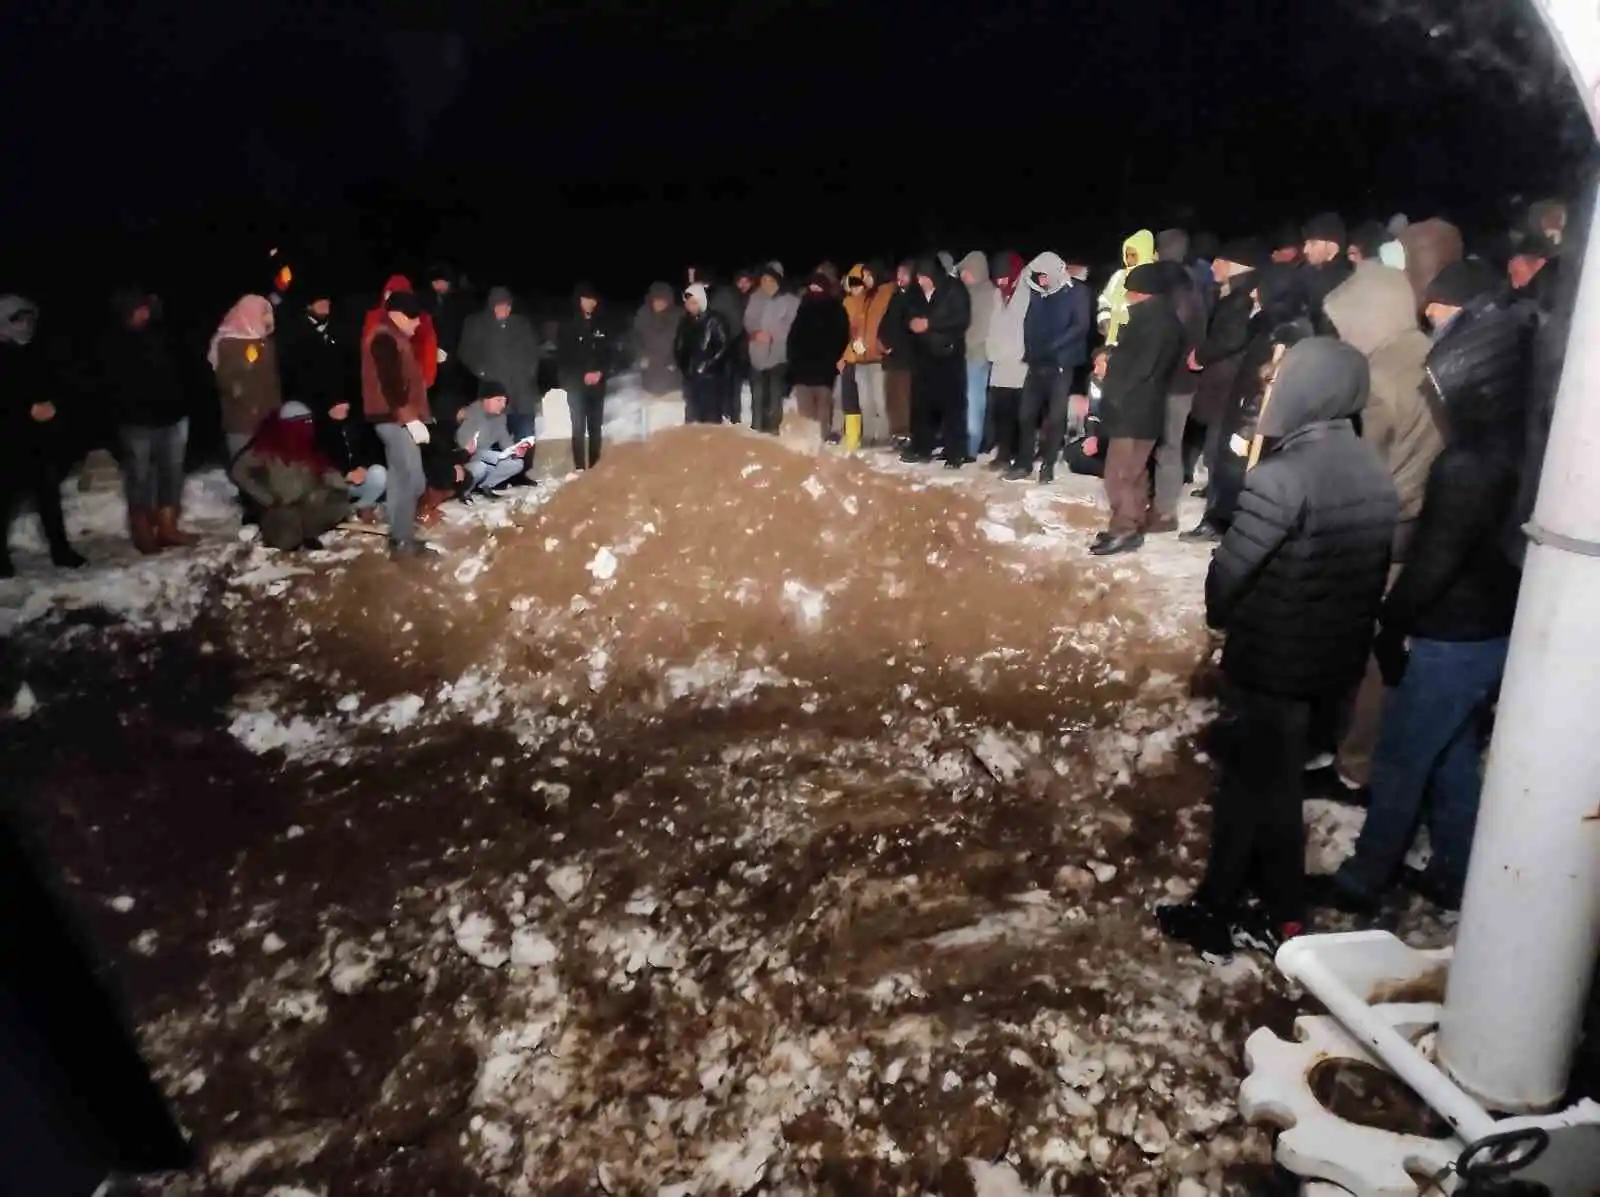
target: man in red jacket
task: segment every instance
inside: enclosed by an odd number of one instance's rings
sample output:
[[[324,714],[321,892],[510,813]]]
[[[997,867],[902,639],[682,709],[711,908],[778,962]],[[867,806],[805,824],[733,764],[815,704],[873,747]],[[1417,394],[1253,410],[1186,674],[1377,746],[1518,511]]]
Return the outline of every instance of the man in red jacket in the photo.
[[[421,555],[427,546],[414,535],[417,507],[426,487],[420,446],[429,440],[427,386],[412,344],[424,317],[420,300],[410,291],[395,291],[385,300],[383,318],[368,330],[362,341],[362,382],[364,414],[373,425],[384,448],[388,481],[387,502],[392,558]]]

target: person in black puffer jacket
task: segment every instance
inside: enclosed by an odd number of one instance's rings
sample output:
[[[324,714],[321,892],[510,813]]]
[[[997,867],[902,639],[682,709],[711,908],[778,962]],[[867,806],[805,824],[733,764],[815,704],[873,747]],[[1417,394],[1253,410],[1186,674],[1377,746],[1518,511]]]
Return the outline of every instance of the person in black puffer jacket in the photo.
[[[957,469],[972,459],[967,455],[965,338],[971,317],[971,301],[965,285],[950,275],[935,257],[918,258],[915,285],[911,288],[908,326],[913,345],[912,418],[911,445],[901,460],[908,462],[930,462],[937,442],[944,442],[946,469]]]
[[[1427,290],[1428,312],[1445,327],[1428,358],[1427,395],[1447,433],[1446,446],[1431,467],[1410,555],[1383,606],[1375,651],[1388,691],[1373,766],[1369,814],[1355,851],[1332,878],[1326,900],[1347,909],[1373,911],[1409,847],[1425,793],[1433,857],[1420,889],[1447,906],[1459,905],[1476,819],[1487,713],[1503,674],[1520,579],[1518,567],[1502,552],[1501,532],[1515,514],[1520,476],[1530,324],[1524,313],[1495,305],[1491,297],[1494,277],[1468,261],[1447,267]]]
[[[850,341],[849,316],[826,274],[817,273],[809,280],[790,330],[788,345],[789,375],[799,415],[818,422],[824,440],[829,440],[833,416],[833,389],[841,371],[840,365]]]
[[[679,326],[675,342],[675,356],[685,382],[685,423],[720,423],[731,342],[727,326],[721,315],[709,307],[707,291],[704,285],[696,283],[686,288],[683,294],[685,315]]]
[[[1329,338],[1309,338],[1284,355],[1257,428],[1266,446],[1246,480],[1235,520],[1214,556],[1206,581],[1207,623],[1226,634],[1221,666],[1228,688],[1207,876],[1191,902],[1158,910],[1162,931],[1207,953],[1225,955],[1234,939],[1267,947],[1300,931],[1305,912],[1303,770],[1315,712],[1341,703],[1364,673],[1385,586],[1399,503],[1393,480],[1374,450],[1358,438],[1353,422],[1366,402],[1370,370],[1360,351]],[[1244,910],[1243,900],[1253,875],[1264,910],[1259,917]]]

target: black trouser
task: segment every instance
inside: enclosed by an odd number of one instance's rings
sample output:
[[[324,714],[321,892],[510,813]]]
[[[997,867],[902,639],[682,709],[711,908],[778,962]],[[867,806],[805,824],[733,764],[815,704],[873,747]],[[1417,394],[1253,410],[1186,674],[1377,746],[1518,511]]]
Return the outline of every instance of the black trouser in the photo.
[[[1069,440],[1063,451],[1063,462],[1072,474],[1104,478],[1105,467],[1106,444],[1103,439],[1097,440],[1096,455],[1090,456],[1085,450],[1086,437]]]
[[[567,390],[571,428],[571,443],[574,465],[579,471],[591,467],[600,460],[604,412],[605,386],[604,382],[594,386],[583,384]]]
[[[992,421],[992,434],[993,444],[999,459],[1008,462],[1015,461],[1020,425],[1020,413],[1023,393],[1022,388],[1002,387],[991,387],[989,395],[989,417]]]
[[[1035,457],[1036,443],[1044,466],[1053,468],[1063,443],[1070,400],[1070,375],[1060,368],[1029,366],[1022,394],[1017,450],[1012,460],[1014,468],[1031,469]]]
[[[966,364],[963,356],[954,355],[947,357],[918,357],[913,374],[911,451],[919,456],[930,457],[942,436],[947,461],[967,461],[966,396]]]
[[[1230,527],[1245,480],[1247,460],[1234,452],[1230,444],[1231,436],[1225,426],[1218,435],[1208,468],[1206,520],[1224,528]]]
[[[724,392],[724,375],[687,375],[684,380],[686,405],[685,423],[720,424]]]
[[[787,391],[787,365],[780,365],[769,369],[753,370],[751,375],[752,395],[751,427],[762,432],[777,433],[781,424],[783,399]]]
[[[69,548],[61,505],[59,475],[53,456],[45,445],[24,440],[21,444],[5,447],[12,450],[0,464],[0,561],[10,560],[6,546],[10,523],[22,496],[33,496],[48,545],[54,554]]]
[[[1252,887],[1275,923],[1303,921],[1305,908],[1304,875],[1303,774],[1312,717],[1312,702],[1278,697],[1233,686],[1225,694],[1223,722],[1216,732],[1222,774],[1213,797],[1211,844],[1206,873],[1196,898],[1226,914],[1239,909]]]

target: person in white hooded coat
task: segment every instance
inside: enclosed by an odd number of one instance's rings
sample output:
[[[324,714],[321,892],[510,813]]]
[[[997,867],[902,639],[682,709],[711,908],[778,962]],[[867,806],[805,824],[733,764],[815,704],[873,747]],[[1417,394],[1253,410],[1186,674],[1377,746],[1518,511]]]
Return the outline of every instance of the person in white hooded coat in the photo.
[[[991,364],[988,425],[995,452],[990,468],[1000,470],[1009,468],[1016,451],[1023,389],[1027,373],[1025,358],[1024,324],[1033,289],[1022,282],[1023,261],[1018,254],[1007,252],[996,255],[991,264],[991,274],[996,284],[996,300],[985,340],[985,356]]]

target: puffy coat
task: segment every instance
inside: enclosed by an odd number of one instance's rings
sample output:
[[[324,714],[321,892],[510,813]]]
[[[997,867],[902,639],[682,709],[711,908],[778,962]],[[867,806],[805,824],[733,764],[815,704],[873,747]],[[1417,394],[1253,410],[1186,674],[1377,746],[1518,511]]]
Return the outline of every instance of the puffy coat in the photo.
[[[1110,357],[1101,410],[1103,434],[1110,439],[1159,440],[1164,433],[1169,384],[1186,351],[1184,330],[1168,297],[1157,294],[1132,307],[1120,344]]]
[[[263,509],[260,526],[265,544],[276,549],[295,549],[309,539],[321,536],[346,518],[351,510],[347,482],[335,463],[321,452],[311,417],[287,420],[273,413],[259,427],[251,441],[232,463],[229,472],[235,484]]]
[[[164,325],[155,316],[142,330],[119,324],[100,345],[99,364],[102,371],[101,388],[118,423],[148,427],[165,427],[175,424],[189,415],[189,405],[181,388]]]
[[[425,309],[421,317],[421,322],[407,343],[416,360],[426,387],[432,387],[437,379],[439,341],[432,314]],[[369,334],[376,328],[388,322],[384,302],[389,295],[397,292],[412,293],[414,288],[404,275],[394,274],[385,282],[378,304],[365,313],[361,333],[361,343],[366,343]]]
[[[957,264],[958,280],[963,272],[970,272],[977,281],[966,285],[971,315],[966,336],[966,356],[969,361],[987,361],[987,337],[999,297],[998,290],[991,279],[988,255],[976,250],[969,253]]]
[[[794,385],[831,386],[838,375],[837,364],[848,349],[850,337],[849,319],[843,301],[828,292],[814,293],[808,290],[801,300],[789,334],[789,381]]]
[[[641,371],[641,385],[647,394],[662,395],[681,389],[681,375],[676,357],[676,342],[683,311],[677,303],[672,288],[664,282],[656,282],[649,288],[645,302],[636,313],[632,328],[632,349]],[[651,305],[652,301],[661,297],[668,301],[666,309],[658,313]]]
[[[964,358],[967,332],[971,317],[970,298],[966,287],[953,277],[937,277],[932,295],[925,295],[918,284],[911,288],[910,319],[925,318],[929,327],[921,334],[912,333],[914,351],[917,357],[924,359]]]
[[[317,411],[341,402],[349,402],[355,397],[346,393],[346,367],[331,320],[320,320],[307,310],[286,317],[273,335],[277,345],[281,390],[285,399],[299,401]]]
[[[1131,252],[1135,260],[1133,265],[1143,265],[1157,260],[1154,234],[1148,230],[1140,230],[1123,241],[1123,264],[1113,275],[1099,297],[1097,323],[1108,347],[1118,345],[1122,328],[1127,322],[1129,314],[1125,283],[1129,267],[1127,259]]]
[[[1207,623],[1227,633],[1222,665],[1230,680],[1247,689],[1297,699],[1344,694],[1364,676],[1387,579],[1398,501],[1392,480],[1376,453],[1358,439],[1352,421],[1366,403],[1369,368],[1358,350],[1329,338],[1310,338],[1296,345],[1283,359],[1258,430],[1273,442],[1248,474],[1233,522],[1215,553],[1206,580]]]
[[[1088,360],[1088,344],[1091,333],[1090,295],[1087,288],[1071,279],[1061,258],[1051,251],[1039,255],[1024,267],[1025,288],[1031,295],[1023,319],[1024,361],[1029,366],[1053,367],[1062,370],[1075,370]],[[1042,286],[1038,280],[1040,274],[1046,278]]]
[[[502,321],[493,311],[497,304],[512,302],[512,296],[506,288],[496,287],[490,289],[484,309],[466,319],[461,338],[461,361],[477,380],[497,382],[503,386],[510,403],[510,410],[521,415],[537,415],[541,409],[541,392],[537,383],[541,353],[539,338],[529,318],[514,310]]]
[[[711,309],[696,316],[685,315],[679,326],[675,346],[675,356],[680,370],[687,377],[721,376],[730,366],[731,340],[726,323],[719,313]]]
[[[1365,262],[1324,300],[1324,312],[1341,338],[1368,358],[1371,379],[1370,396],[1361,418],[1361,436],[1386,461],[1400,498],[1400,513],[1395,545],[1395,561],[1404,561],[1415,521],[1421,510],[1428,472],[1444,444],[1443,432],[1424,395],[1425,363],[1431,344],[1417,324],[1412,291],[1404,273],[1377,262]]]

